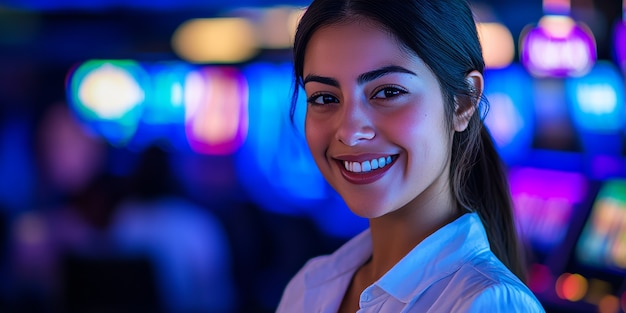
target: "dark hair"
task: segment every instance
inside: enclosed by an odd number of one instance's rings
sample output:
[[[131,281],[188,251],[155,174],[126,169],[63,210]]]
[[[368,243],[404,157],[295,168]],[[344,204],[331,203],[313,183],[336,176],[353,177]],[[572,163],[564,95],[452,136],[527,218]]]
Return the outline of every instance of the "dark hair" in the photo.
[[[524,281],[526,265],[518,239],[513,217],[512,203],[505,168],[495,148],[491,135],[482,123],[488,104],[486,97],[477,98],[472,86],[466,80],[466,75],[475,70],[484,72],[484,61],[472,11],[467,0],[397,0],[383,1],[361,0],[315,0],[307,9],[298,26],[294,43],[294,91],[291,109],[292,119],[294,113],[299,90],[302,86],[303,66],[307,44],[314,32],[322,27],[338,23],[360,20],[367,20],[375,22],[395,36],[403,47],[417,54],[427,65],[437,78],[444,98],[447,121],[451,126],[456,106],[463,111],[471,106],[479,106],[465,131],[454,134],[451,152],[452,156],[450,173],[451,191],[460,210],[474,211],[478,213],[485,226],[493,253],[512,271]]]

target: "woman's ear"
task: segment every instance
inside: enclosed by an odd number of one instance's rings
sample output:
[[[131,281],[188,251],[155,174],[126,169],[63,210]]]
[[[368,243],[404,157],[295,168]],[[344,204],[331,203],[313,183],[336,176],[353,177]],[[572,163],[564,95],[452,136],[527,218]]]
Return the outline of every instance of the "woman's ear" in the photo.
[[[482,95],[484,83],[483,75],[479,71],[474,70],[465,77],[466,83],[468,85],[470,92],[469,96],[455,97],[455,111],[453,121],[454,130],[458,132],[464,131],[467,127],[472,116],[476,111]]]

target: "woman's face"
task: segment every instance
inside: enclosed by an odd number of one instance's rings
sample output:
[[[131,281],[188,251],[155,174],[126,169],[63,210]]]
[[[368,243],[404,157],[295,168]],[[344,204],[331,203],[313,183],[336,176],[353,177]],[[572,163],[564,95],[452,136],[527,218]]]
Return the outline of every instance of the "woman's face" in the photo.
[[[376,218],[403,208],[425,207],[428,211],[449,204],[451,197],[448,181],[450,150],[453,131],[446,122],[442,93],[435,76],[418,56],[407,52],[391,34],[378,28],[373,23],[354,22],[321,28],[315,32],[306,48],[303,76],[308,103],[305,124],[306,137],[315,162],[327,180],[343,198],[350,209],[357,215],[368,218]]]

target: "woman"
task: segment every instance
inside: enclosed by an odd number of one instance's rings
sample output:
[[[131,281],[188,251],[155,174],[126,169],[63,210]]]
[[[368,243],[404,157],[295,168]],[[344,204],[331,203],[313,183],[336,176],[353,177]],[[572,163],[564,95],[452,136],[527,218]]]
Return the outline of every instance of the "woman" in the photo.
[[[279,312],[543,312],[542,306],[523,282],[524,264],[517,241],[505,171],[481,117],[484,63],[471,10],[466,0],[314,0],[301,19],[295,38],[294,51],[296,84],[305,90],[307,98],[305,129],[307,142],[317,165],[325,178],[355,214],[369,219],[370,227],[330,255],[315,258],[308,262],[288,284],[278,308]]]

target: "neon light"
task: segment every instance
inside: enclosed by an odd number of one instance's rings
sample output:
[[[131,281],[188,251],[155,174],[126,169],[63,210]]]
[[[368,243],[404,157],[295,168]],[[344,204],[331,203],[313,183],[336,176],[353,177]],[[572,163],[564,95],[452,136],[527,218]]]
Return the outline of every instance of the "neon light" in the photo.
[[[518,133],[524,128],[524,122],[518,111],[516,109],[512,99],[509,95],[502,93],[494,93],[489,96],[490,100],[490,113],[485,120],[490,129],[495,140],[498,146],[502,147],[512,143],[515,136]]]
[[[298,134],[291,124],[289,113],[292,69],[290,64],[253,63],[245,67],[242,71],[249,81],[250,89],[250,131],[247,139],[237,156],[238,167],[242,181],[246,182],[262,180],[264,185],[271,187],[261,190],[255,182],[250,186],[251,191],[263,205],[265,209],[272,211],[291,214],[299,214],[290,206],[280,205],[276,200],[276,195],[288,202],[301,203],[297,206],[302,206],[302,202],[324,199],[327,195],[327,190],[323,179],[310,155],[302,134]],[[269,194],[267,189],[277,191],[278,195]]]
[[[586,74],[591,69],[597,58],[596,45],[594,36],[584,24],[575,24],[569,17],[561,16],[544,16],[537,27],[526,28],[522,34],[521,39],[520,51],[521,62],[533,76],[542,77],[556,77],[579,76]]]
[[[188,62],[199,64],[208,63],[235,63],[244,62],[248,60],[258,53],[257,33],[255,31],[255,27],[249,19],[237,17],[226,17],[224,18],[192,18],[182,23],[174,32],[171,39],[172,48],[177,55]]]
[[[204,154],[224,155],[234,153],[244,141],[248,130],[248,106],[247,99],[248,87],[244,76],[239,73],[234,67],[205,67],[189,74],[186,82],[189,86],[188,92],[185,96],[185,128],[190,147],[196,152]]]
[[[556,292],[558,297],[562,299],[568,300],[574,302],[578,301],[582,299],[586,293],[588,288],[588,283],[586,278],[579,274],[564,273],[556,280]]]
[[[597,63],[589,73],[582,77],[570,78],[566,79],[566,90],[571,109],[572,118],[577,128],[581,131],[600,133],[616,133],[621,131],[625,125],[626,114],[624,106],[624,82],[619,72],[612,63],[602,61]]]
[[[623,21],[619,21],[615,24],[613,37],[614,41],[614,53],[615,61],[619,68],[626,74],[626,20],[621,20]]]
[[[580,105],[580,109],[584,113],[595,115],[600,115],[613,112],[617,107],[617,99],[616,90],[610,85],[601,83],[596,85],[591,85],[581,84],[576,91],[576,97]]]
[[[626,270],[626,180],[607,180],[599,192],[593,205],[590,217],[587,221],[577,244],[576,251],[577,259],[586,264],[610,270],[622,272]]]
[[[107,63],[85,75],[78,89],[78,99],[83,103],[86,108],[90,109],[102,119],[116,119],[121,117],[144,100],[144,93],[138,83],[127,70],[121,67]]]
[[[505,25],[498,23],[478,23],[477,26],[486,68],[503,68],[511,64],[514,58],[515,50],[513,37],[509,29]]]
[[[502,157],[509,164],[522,159],[528,152],[532,143],[534,124],[531,99],[528,94],[532,87],[531,77],[520,65],[512,65],[502,69],[493,69],[485,71],[485,94],[489,102],[489,111],[485,119],[486,124],[490,130]]]
[[[165,142],[178,150],[189,150],[185,129],[185,84],[187,76],[193,67],[183,62],[173,61],[160,61],[155,63],[142,63],[150,76],[150,83],[147,88],[146,99],[140,120],[140,124],[134,136],[127,146],[132,149],[140,150],[156,142]]]
[[[581,202],[588,188],[586,180],[583,174],[531,168],[513,168],[509,174],[510,185],[518,227],[521,235],[529,241],[534,248],[540,251],[548,251],[563,241],[571,220],[575,205]]]
[[[149,100],[147,104],[142,117],[142,121],[148,124],[178,124],[183,125],[185,116],[184,103],[184,93],[186,78],[193,68],[185,63],[179,62],[159,62],[149,65],[148,70],[152,78],[151,91],[149,95]]]
[[[144,69],[136,62],[129,60],[90,60],[79,65],[69,73],[67,83],[68,103],[79,118],[86,122],[89,127],[115,145],[125,145],[135,134],[142,112],[145,99],[148,76]]]
[[[246,141],[236,155],[237,172],[239,180],[250,195],[261,208],[271,212],[290,215],[302,215],[311,217],[321,231],[334,237],[347,238],[353,236],[367,227],[367,220],[355,216],[345,205],[342,200],[325,181],[312,158],[304,137],[303,129],[306,110],[305,97],[302,90],[296,108],[294,125],[290,122],[289,113],[291,98],[290,91],[292,87],[292,65],[288,63],[275,64],[262,62],[249,64],[242,70],[250,85],[250,130]]]

